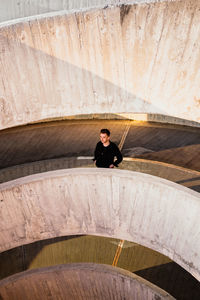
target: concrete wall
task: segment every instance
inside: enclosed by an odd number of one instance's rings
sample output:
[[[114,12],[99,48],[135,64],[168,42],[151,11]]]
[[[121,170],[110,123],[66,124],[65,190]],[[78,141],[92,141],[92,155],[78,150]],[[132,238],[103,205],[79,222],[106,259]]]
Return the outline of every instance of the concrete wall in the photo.
[[[30,271],[24,272],[18,275],[13,276],[0,282],[0,296],[5,300],[15,299],[16,300],[23,300],[21,299],[31,300],[42,299],[40,300],[52,299],[89,300],[93,299],[104,300],[108,300],[113,299],[118,300],[125,299],[150,300],[175,299],[166,292],[147,281],[132,273],[118,268],[105,265],[93,264],[70,264],[66,265],[62,265]]]
[[[200,63],[199,56],[200,44],[199,40],[200,24],[200,0],[186,0],[182,1],[156,2],[92,10],[86,12],[82,11],[77,13],[57,12],[51,17],[41,17],[29,19],[10,25],[1,25],[0,32],[0,55],[1,63],[0,86],[0,129],[45,119],[79,114],[98,113],[121,113],[125,112],[142,113],[152,113],[169,115],[199,122],[200,118]]]
[[[0,185],[0,251],[4,251],[21,245],[48,238],[67,235],[82,234],[98,235],[117,238],[135,242],[148,247],[166,255],[179,264],[200,281],[200,234],[199,230],[200,200],[199,194],[169,181],[145,174],[134,172],[118,170],[88,169],[68,169],[29,176]]]

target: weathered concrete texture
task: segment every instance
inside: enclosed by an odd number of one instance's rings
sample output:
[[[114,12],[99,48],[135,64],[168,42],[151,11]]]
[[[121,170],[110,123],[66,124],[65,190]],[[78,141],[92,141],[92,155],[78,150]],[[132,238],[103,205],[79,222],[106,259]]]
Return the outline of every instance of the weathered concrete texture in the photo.
[[[70,13],[64,12],[56,13],[51,17],[42,17],[7,26],[1,26],[0,33],[0,57],[1,61],[0,96],[0,129],[26,123],[45,119],[79,114],[98,113],[153,113],[173,116],[200,122],[200,100],[200,65],[199,56],[200,44],[199,40],[200,24],[200,0],[185,0],[121,6]]]
[[[88,234],[119,238],[135,242],[153,249],[169,257],[179,264],[200,281],[200,238],[199,227],[200,199],[199,194],[165,180],[144,174],[120,170],[82,169],[69,169],[29,176],[24,178],[0,185],[0,203],[1,207],[0,214],[0,250],[4,251],[17,246],[52,237],[77,234]]]
[[[25,299],[29,300],[62,299],[80,300],[84,299],[88,300],[93,299],[106,300],[114,299],[118,300],[127,299],[150,300],[175,299],[164,291],[136,275],[118,268],[105,265],[91,264],[71,264],[69,265],[63,265],[31,271],[28,271],[11,277],[0,282],[0,296],[5,300],[9,300],[13,299],[18,300]]]

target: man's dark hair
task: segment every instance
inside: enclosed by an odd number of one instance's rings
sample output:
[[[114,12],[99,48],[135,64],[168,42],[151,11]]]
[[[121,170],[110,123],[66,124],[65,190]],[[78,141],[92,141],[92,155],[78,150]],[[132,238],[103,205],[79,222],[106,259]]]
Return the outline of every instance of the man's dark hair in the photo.
[[[110,135],[110,131],[107,129],[101,129],[100,133],[104,133],[108,135],[109,137]]]

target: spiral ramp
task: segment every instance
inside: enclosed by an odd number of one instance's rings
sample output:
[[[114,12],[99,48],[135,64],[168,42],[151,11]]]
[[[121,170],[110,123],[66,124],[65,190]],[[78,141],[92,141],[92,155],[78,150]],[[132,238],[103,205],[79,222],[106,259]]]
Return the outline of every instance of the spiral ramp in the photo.
[[[149,0],[124,1],[120,0],[56,0],[33,1],[19,0],[7,0],[0,3],[0,170],[0,299],[191,299],[200,299],[200,234],[199,230],[200,196],[200,91],[199,87],[200,73],[199,62],[200,0],[155,1]],[[112,140],[119,146],[125,158],[118,169],[110,170],[93,168],[92,156],[101,128],[110,128]]]

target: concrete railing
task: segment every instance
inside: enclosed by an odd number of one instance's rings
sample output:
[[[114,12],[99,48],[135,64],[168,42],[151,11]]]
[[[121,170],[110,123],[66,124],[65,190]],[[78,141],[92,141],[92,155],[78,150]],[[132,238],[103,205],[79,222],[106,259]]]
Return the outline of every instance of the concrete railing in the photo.
[[[83,264],[77,264],[59,265],[51,267],[27,271],[10,277],[4,280],[0,281],[0,293],[3,299],[26,299],[30,300],[41,299],[48,299],[50,294],[52,299],[61,299],[88,300],[92,299],[107,300],[114,299],[118,300],[123,299],[151,300],[160,299],[158,300],[166,299],[170,300],[175,299],[166,292],[140,277],[122,269],[105,265],[87,263]],[[48,284],[43,284],[48,281]]]
[[[126,157],[123,157],[123,161],[118,168],[125,170],[140,172],[156,176],[178,183],[182,185],[190,188],[196,191],[200,191],[200,172],[161,162],[142,159]],[[2,169],[0,171],[0,183],[6,182],[30,175],[52,171],[57,170],[72,168],[86,168],[95,167],[93,160],[92,162],[93,157],[86,157],[71,157],[52,159],[32,162]]]
[[[104,236],[122,239],[138,243],[166,255],[179,264],[200,281],[200,235],[199,231],[200,199],[199,194],[169,181],[149,175],[130,171],[94,169],[69,169],[49,172],[26,177],[6,183],[0,185],[0,251],[5,251],[12,248],[39,240],[60,236],[79,234],[87,234]]]
[[[0,58],[2,62],[0,80],[0,129],[42,120],[58,118],[79,114],[102,113],[141,113],[166,115],[199,122],[200,110],[200,88],[199,84],[200,70],[199,52],[200,48],[199,36],[200,26],[200,1],[169,1],[150,3],[139,3],[135,5],[108,6],[104,8],[90,9],[90,1],[87,6],[89,10],[64,11],[22,19],[18,22],[4,23],[0,24]],[[115,5],[125,1],[113,1]]]

